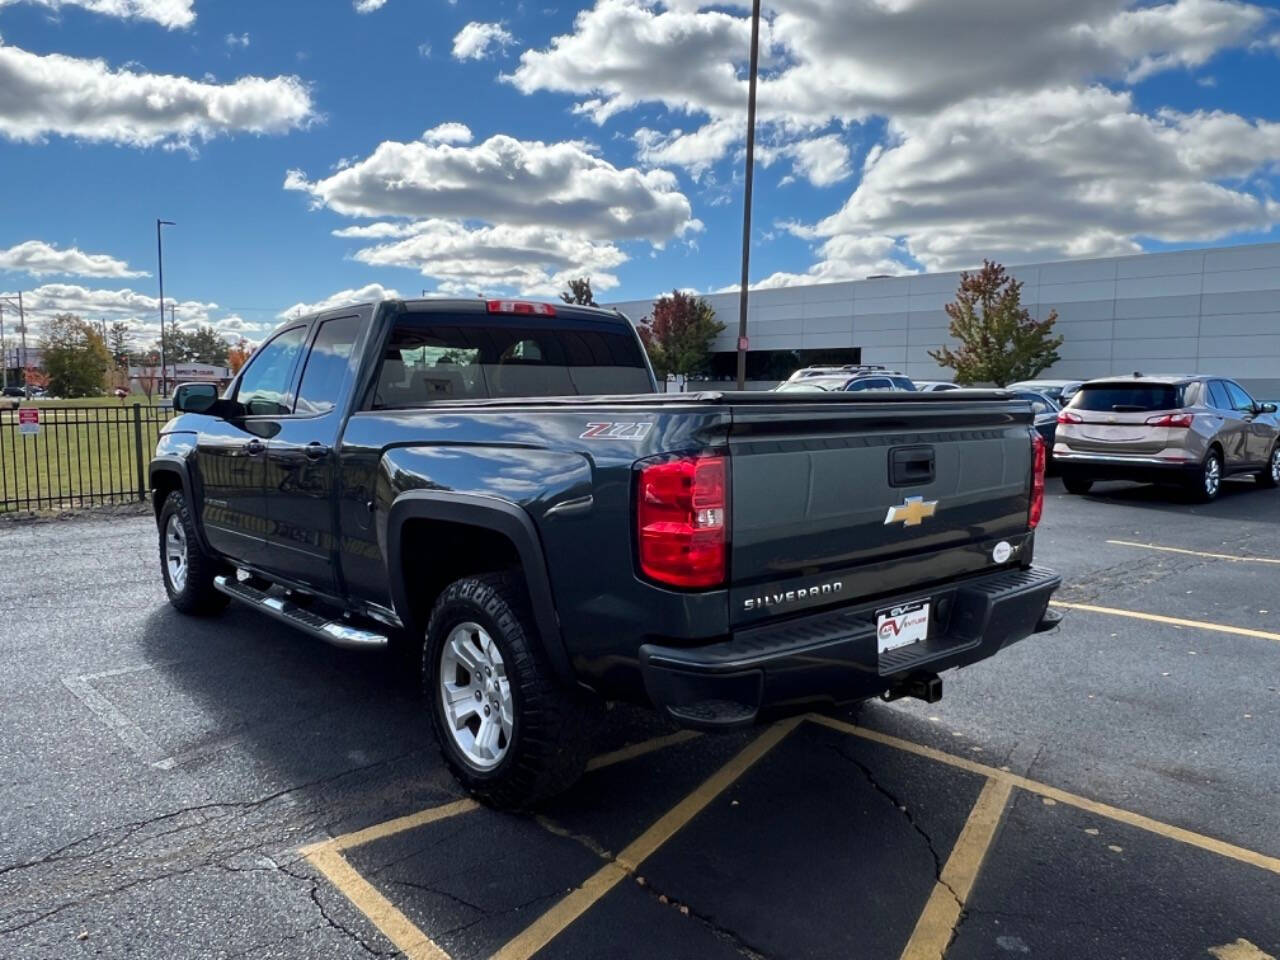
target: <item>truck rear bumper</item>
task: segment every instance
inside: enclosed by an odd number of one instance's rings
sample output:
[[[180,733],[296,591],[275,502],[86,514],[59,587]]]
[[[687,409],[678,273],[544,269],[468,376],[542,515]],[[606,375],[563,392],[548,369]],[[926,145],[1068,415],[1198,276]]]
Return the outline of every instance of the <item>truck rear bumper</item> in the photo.
[[[1062,581],[1056,573],[1040,568],[1006,571],[865,604],[739,631],[728,640],[694,648],[646,644],[640,648],[641,667],[649,700],[683,726],[702,729],[722,729],[750,724],[765,718],[866,699],[901,686],[912,677],[975,663],[1032,634],[1052,628],[1060,619],[1048,610],[1048,601]],[[930,639],[879,654],[875,613],[883,608],[925,599],[931,601]]]

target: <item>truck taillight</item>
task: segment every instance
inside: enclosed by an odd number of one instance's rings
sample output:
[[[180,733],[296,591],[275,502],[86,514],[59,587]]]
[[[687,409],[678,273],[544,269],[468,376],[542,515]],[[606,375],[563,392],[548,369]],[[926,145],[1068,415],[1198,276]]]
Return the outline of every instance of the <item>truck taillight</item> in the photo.
[[[1083,418],[1076,414],[1066,410],[1061,410],[1056,417],[1059,424],[1075,424],[1084,423]]]
[[[660,583],[687,588],[708,588],[724,585],[727,568],[727,460],[722,455],[669,459],[642,465],[638,473],[636,514],[639,563],[644,575]]]
[[[1189,413],[1178,413],[1174,414],[1167,414],[1150,417],[1145,420],[1146,425],[1176,428],[1189,428],[1193,425],[1194,415]]]
[[[1032,457],[1033,463],[1031,496],[1028,523],[1029,529],[1035,529],[1041,521],[1043,511],[1045,492],[1045,483],[1047,464],[1047,451],[1045,442],[1039,433],[1033,432],[1032,437],[1033,448]]]

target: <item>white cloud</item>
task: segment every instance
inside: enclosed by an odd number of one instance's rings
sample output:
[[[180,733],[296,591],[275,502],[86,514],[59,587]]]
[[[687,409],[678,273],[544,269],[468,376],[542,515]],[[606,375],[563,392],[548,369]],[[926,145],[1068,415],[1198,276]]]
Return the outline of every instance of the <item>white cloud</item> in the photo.
[[[465,25],[453,38],[452,56],[457,60],[482,59],[493,53],[505,51],[507,47],[515,42],[515,37],[500,23],[488,23],[473,21]]]
[[[58,54],[40,55],[0,44],[0,136],[19,141],[40,141],[50,135],[138,146],[190,147],[194,142],[237,133],[278,134],[306,125],[314,116],[310,93],[298,77],[245,77],[223,84],[171,75],[145,73],[125,68],[113,69],[102,60],[86,60]]]
[[[361,14],[365,14],[373,12],[385,6],[388,0],[353,0],[353,5],[356,12]]]
[[[289,171],[284,188],[308,193],[316,204],[349,216],[454,219],[566,229],[600,240],[641,239],[658,244],[701,228],[685,195],[678,190],[675,177],[667,171],[615,167],[581,142],[544,143],[497,135],[473,146],[385,141],[368,157],[326,178],[310,181],[302,171]]]
[[[782,158],[791,159],[794,174],[803,177],[815,186],[823,187],[832,185],[852,176],[851,153],[847,144],[835,133],[818,137],[799,140],[777,147],[757,144],[757,159],[766,167]]]
[[[230,33],[226,34],[224,41],[229,48],[234,48],[238,47],[245,50],[250,44],[250,36],[246,31],[240,34]]]
[[[378,283],[371,283],[362,287],[338,291],[314,303],[298,302],[280,312],[278,316],[281,319],[322,311],[345,305],[379,300],[401,298],[401,293]]]
[[[42,241],[30,240],[16,245],[6,250],[0,250],[0,269],[37,276],[52,275],[95,277],[102,278],[124,278],[149,276],[145,271],[131,270],[126,262],[104,254],[93,254],[85,253],[75,247],[60,249]]]
[[[678,166],[686,169],[696,181],[736,144],[745,138],[745,120],[725,119],[710,122],[689,133],[677,128],[665,133],[642,127],[635,132],[633,139],[637,146],[637,157],[642,163],[652,166]]]
[[[420,138],[425,143],[440,143],[467,144],[472,142],[473,138],[472,130],[464,124],[456,122],[445,122],[425,131]]]
[[[159,298],[129,289],[94,289],[75,284],[55,283],[24,291],[23,300],[29,328],[28,336],[39,337],[45,322],[60,313],[71,313],[87,319],[105,318],[109,322],[119,320],[129,323],[134,332],[136,342],[146,343],[159,335]],[[180,325],[187,323],[217,324],[212,313],[218,309],[217,303],[165,298],[166,320],[171,303],[175,308],[174,315]],[[17,294],[4,293],[0,295],[13,297]]]
[[[617,286],[617,277],[609,272],[628,259],[613,243],[602,243],[561,230],[538,226],[495,226],[469,227],[455,221],[429,220],[414,224],[397,240],[359,250],[353,258],[372,266],[410,267],[438,281],[438,290],[449,293],[517,291],[529,295],[552,295],[566,287],[569,278],[590,275],[594,289],[603,290]]]
[[[890,123],[890,145],[869,155],[860,184],[840,211],[814,225],[810,234],[826,240],[820,251],[824,268],[846,256],[845,244],[855,237],[883,237],[888,244],[902,239],[909,254],[932,271],[974,266],[985,256],[1007,262],[1134,253],[1141,249],[1135,238],[1150,237],[1169,243],[1211,240],[1243,231],[1263,231],[1280,222],[1279,205],[1245,189],[1239,182],[1258,169],[1280,162],[1280,123],[1254,122],[1223,112],[1184,114],[1167,110],[1154,117],[1135,111],[1131,95],[1097,86],[1083,90],[1069,87],[1013,97],[976,98],[925,118],[899,118]]]
[[[428,42],[423,42],[418,45],[418,52],[421,57],[425,59],[429,59],[432,53],[432,45]]]
[[[124,19],[148,20],[171,29],[190,26],[195,21],[194,0],[0,0],[0,7],[26,2],[57,12],[68,6],[79,7],[98,14]]]

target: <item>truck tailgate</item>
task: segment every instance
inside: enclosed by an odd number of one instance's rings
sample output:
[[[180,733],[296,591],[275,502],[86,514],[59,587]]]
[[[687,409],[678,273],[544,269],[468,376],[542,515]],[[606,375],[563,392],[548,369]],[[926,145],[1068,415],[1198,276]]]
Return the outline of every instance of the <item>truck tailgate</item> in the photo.
[[[884,402],[816,403],[797,401],[733,405],[729,441],[731,464],[731,622],[739,625],[828,605],[848,604],[999,567],[992,550],[1003,540],[1013,549],[1003,562],[1011,567],[1027,562],[1032,463],[1031,418],[1028,406],[1001,400],[959,399],[949,402],[910,402],[900,395]]]

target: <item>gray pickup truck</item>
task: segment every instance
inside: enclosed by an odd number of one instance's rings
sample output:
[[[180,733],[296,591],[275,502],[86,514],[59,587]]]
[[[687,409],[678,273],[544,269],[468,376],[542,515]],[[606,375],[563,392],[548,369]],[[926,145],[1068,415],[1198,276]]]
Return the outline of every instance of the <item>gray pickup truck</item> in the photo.
[[[1034,533],[1042,508],[1045,453],[1027,405],[1000,393],[657,393],[652,370],[631,322],[615,311],[518,301],[422,300],[359,305],[288,321],[268,338],[221,396],[208,384],[181,385],[150,467],[164,583],[172,604],[183,613],[213,614],[231,597],[326,641],[358,649],[411,644],[443,755],[462,784],[492,805],[523,806],[568,787],[584,769],[595,706],[606,699],[648,703],[682,726],[718,730],[877,696],[940,697],[939,671],[976,662],[1058,621],[1047,604],[1060,578],[1032,564]]]

